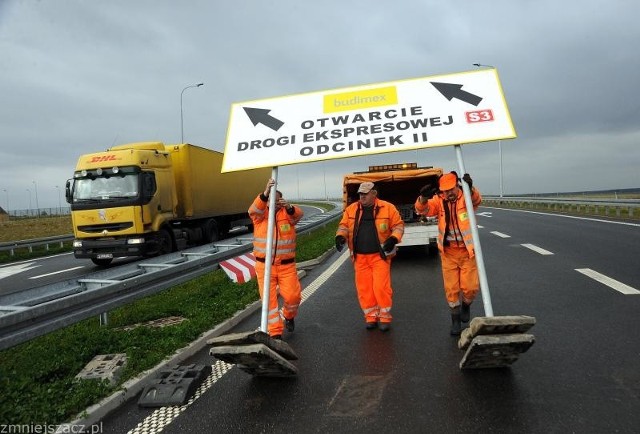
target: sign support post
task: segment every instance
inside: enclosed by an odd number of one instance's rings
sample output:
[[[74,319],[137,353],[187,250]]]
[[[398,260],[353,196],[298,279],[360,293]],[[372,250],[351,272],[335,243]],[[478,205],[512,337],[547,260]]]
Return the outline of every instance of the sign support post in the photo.
[[[488,283],[471,194],[471,190],[468,184],[462,179],[461,184],[464,196],[467,213],[470,222],[476,262],[485,314],[485,317],[475,317],[471,322],[469,328],[465,329],[458,343],[459,348],[467,350],[459,364],[460,369],[494,368],[508,366],[518,359],[520,353],[527,351],[533,344],[535,340],[533,335],[524,333],[535,324],[535,318],[528,316],[507,316],[495,317],[493,311]],[[463,176],[466,172],[463,160],[461,145],[454,145],[456,153],[459,173]]]
[[[493,311],[486,272],[483,257],[479,236],[477,228],[476,219],[472,203],[471,190],[465,181],[461,181],[463,191],[467,210],[467,214],[471,224],[472,235],[477,266],[478,270],[485,315],[489,317],[493,317]],[[464,164],[462,154],[461,145],[454,145],[456,153],[460,177],[467,173]]]
[[[268,317],[270,294],[270,281],[273,258],[273,243],[275,224],[275,207],[277,184],[278,168],[273,166],[271,178],[275,180],[275,182],[269,194],[269,206],[268,225],[266,246],[267,246],[265,261],[265,268],[263,288],[261,323],[260,330],[268,334]]]
[[[274,252],[273,243],[275,227],[276,197],[278,168],[273,166],[271,178],[275,181],[269,193],[269,208],[264,277],[261,310],[261,319],[259,331],[246,332],[220,336],[206,342],[212,346],[209,354],[230,364],[237,364],[240,369],[254,376],[283,377],[291,377],[297,375],[297,368],[290,361],[299,358],[294,350],[285,342],[270,338],[268,331],[268,320],[270,292],[276,288],[270,288],[272,265]]]

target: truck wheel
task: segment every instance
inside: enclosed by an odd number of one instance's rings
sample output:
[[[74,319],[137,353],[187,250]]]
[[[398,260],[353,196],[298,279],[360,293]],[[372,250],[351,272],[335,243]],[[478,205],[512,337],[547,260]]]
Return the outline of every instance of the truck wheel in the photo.
[[[219,240],[219,233],[217,224],[215,220],[209,220],[206,225],[205,232],[205,243],[212,243]]]
[[[174,251],[173,246],[173,241],[171,235],[168,231],[163,229],[159,231],[158,236],[158,255],[162,255],[170,253]]]
[[[228,237],[229,236],[230,226],[229,222],[222,222],[218,229],[219,231],[219,238],[223,239]]]
[[[91,258],[91,261],[96,265],[101,267],[105,267],[111,264],[112,260],[111,258],[105,259],[103,259]]]

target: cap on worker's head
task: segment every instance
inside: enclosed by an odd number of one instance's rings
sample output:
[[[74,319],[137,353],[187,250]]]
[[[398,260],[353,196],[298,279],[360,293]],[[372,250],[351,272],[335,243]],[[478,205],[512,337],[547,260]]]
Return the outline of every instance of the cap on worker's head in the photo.
[[[453,173],[447,173],[440,177],[439,182],[439,188],[442,192],[443,191],[449,190],[453,188],[457,185],[457,175]]]
[[[373,182],[364,182],[360,184],[358,191],[358,193],[363,193],[365,194],[370,192],[375,187]]]

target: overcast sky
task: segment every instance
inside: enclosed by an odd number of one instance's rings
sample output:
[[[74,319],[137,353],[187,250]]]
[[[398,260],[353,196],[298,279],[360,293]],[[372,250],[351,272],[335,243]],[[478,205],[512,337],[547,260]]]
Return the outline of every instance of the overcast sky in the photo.
[[[374,0],[171,1],[167,0],[0,0],[0,206],[11,210],[44,207],[66,206],[63,190],[80,154],[105,150],[112,145],[140,141],[181,142],[180,95],[184,87],[204,81],[204,86],[187,89],[183,95],[184,141],[223,152],[231,105],[238,102],[474,70],[474,63],[496,66],[518,138],[462,146],[463,160],[477,187],[485,194],[500,193],[500,146],[502,150],[504,194],[615,189],[640,187],[640,25],[640,2],[636,0],[576,1],[540,0],[445,1],[415,0],[378,1]],[[288,198],[320,198],[341,196],[341,179],[346,172],[366,170],[367,165],[416,161],[454,171],[457,165],[454,147],[441,147],[280,167],[279,187]]]

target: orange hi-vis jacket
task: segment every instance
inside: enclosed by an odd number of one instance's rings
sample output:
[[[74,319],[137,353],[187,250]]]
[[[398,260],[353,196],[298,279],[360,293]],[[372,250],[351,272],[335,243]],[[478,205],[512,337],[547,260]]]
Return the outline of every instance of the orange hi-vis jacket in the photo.
[[[444,251],[444,242],[447,223],[447,214],[450,216],[448,240],[451,246],[458,242],[464,242],[471,259],[475,256],[474,245],[470,223],[466,207],[466,203],[462,189],[460,188],[458,194],[457,200],[453,203],[446,200],[439,194],[435,195],[424,203],[420,203],[420,197],[416,200],[415,205],[416,212],[421,215],[438,217],[438,224],[439,232],[437,244],[440,251]],[[478,189],[472,188],[471,193],[473,207],[475,211],[479,205],[483,201]],[[448,206],[448,210],[444,209]]]
[[[296,249],[296,237],[295,226],[303,216],[303,212],[298,206],[293,206],[294,212],[290,215],[284,207],[276,211],[275,216],[276,225],[274,233],[274,239],[275,249],[272,253],[272,258],[279,261],[295,259]],[[268,220],[269,212],[268,203],[263,200],[259,194],[252,204],[248,211],[250,217],[254,226],[253,253],[256,258],[261,258],[264,262],[267,252],[267,246]]]
[[[392,235],[401,243],[404,232],[404,223],[397,209],[390,203],[376,198],[374,202],[374,220],[379,242],[383,243]],[[362,216],[362,205],[358,202],[354,202],[345,209],[343,216],[339,224],[336,236],[340,235],[347,239],[352,259],[355,257],[354,248],[354,242]],[[395,255],[395,249],[393,254],[388,255],[389,258]]]

